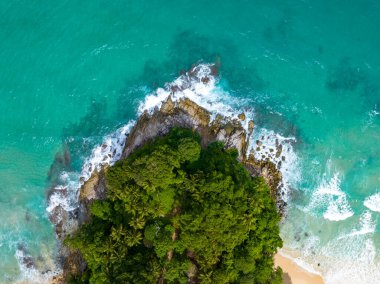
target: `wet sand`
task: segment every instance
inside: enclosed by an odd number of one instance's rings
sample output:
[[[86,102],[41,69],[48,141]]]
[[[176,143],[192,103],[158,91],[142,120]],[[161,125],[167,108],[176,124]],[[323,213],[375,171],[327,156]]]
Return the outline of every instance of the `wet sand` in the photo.
[[[292,260],[278,253],[275,256],[275,265],[281,267],[284,273],[283,280],[284,278],[284,284],[323,284],[324,282],[321,276],[317,274],[312,273],[304,269],[298,265]]]

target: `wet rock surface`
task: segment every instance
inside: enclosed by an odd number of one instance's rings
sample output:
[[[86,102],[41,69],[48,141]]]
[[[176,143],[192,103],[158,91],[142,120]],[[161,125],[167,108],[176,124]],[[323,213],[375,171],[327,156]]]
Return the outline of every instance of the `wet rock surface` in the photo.
[[[127,139],[125,148],[123,152],[122,159],[126,157],[136,149],[158,136],[162,136],[168,133],[172,128],[177,127],[188,128],[192,129],[200,134],[202,139],[202,145],[205,146],[214,141],[221,141],[225,142],[227,148],[235,148],[239,151],[240,157],[243,157],[247,147],[247,135],[244,129],[238,119],[231,119],[225,118],[219,115],[215,119],[211,121],[211,113],[198,105],[189,99],[183,98],[178,101],[173,102],[170,96],[162,105],[160,109],[158,109],[151,114],[144,112],[140,117]]]
[[[284,217],[286,204],[282,197],[282,175],[280,171],[276,165],[268,159],[259,160],[255,159],[251,153],[244,163],[249,172],[254,176],[262,176],[270,187],[270,192],[272,197],[276,202],[277,208],[280,215]]]
[[[241,124],[246,118],[244,112],[236,118],[225,117],[219,114],[213,116],[209,111],[187,98],[182,98],[174,101],[170,95],[162,104],[151,112],[146,111],[142,113],[126,139],[125,145],[120,159],[124,159],[134,151],[155,138],[166,134],[174,127],[190,128],[200,134],[202,146],[206,147],[210,143],[216,141],[224,142],[226,148],[236,148],[239,154],[239,159],[253,176],[262,176],[268,184],[271,190],[271,196],[275,199],[279,213],[283,214],[286,204],[281,197],[281,184],[282,176],[276,165],[268,159],[258,160],[252,154],[246,155],[249,147],[249,139],[254,130],[254,121],[248,121],[248,133]],[[61,207],[57,207],[50,213],[50,219],[54,225],[58,240],[62,243],[65,238],[76,230],[80,224],[89,219],[89,207],[93,201],[106,198],[105,174],[108,166],[103,166],[100,171],[94,171],[91,176],[82,186],[79,193],[79,206],[76,210],[66,211]],[[62,245],[59,252],[61,265],[63,269],[63,274],[56,277],[52,283],[64,283],[68,275],[81,273],[85,268],[85,264],[79,252],[70,250]],[[172,85],[171,90],[172,94],[184,87]],[[282,148],[278,146],[274,155],[281,156]],[[259,147],[263,144],[259,141],[254,145]]]

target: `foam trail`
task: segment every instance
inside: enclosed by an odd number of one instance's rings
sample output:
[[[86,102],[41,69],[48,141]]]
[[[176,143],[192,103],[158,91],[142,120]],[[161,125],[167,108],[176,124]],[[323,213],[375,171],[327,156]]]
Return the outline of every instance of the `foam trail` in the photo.
[[[322,264],[317,269],[322,271],[327,283],[339,283],[358,284],[363,279],[369,280],[365,283],[376,283],[380,273],[379,264],[375,258],[376,250],[373,241],[369,238],[375,226],[370,212],[365,212],[361,217],[359,227],[348,233],[344,240],[336,238],[325,246],[321,247],[321,239],[317,236],[310,236],[307,242],[303,244],[302,257],[295,260],[297,264],[310,271],[316,273],[314,267],[317,268],[316,256],[318,256],[318,263]],[[210,65],[199,65],[196,70],[181,76],[173,82],[147,96],[138,108],[138,115],[145,111],[152,112],[162,104],[170,95],[174,101],[183,98],[188,98],[211,112],[214,117],[218,113],[228,117],[235,118],[244,111],[246,118],[242,125],[247,129],[248,121],[255,118],[254,110],[246,107],[251,103],[248,99],[243,100],[233,97],[219,86],[217,78],[211,75]],[[270,130],[256,126],[250,141],[250,150],[253,150],[256,159],[269,159],[277,165],[283,176],[284,199],[287,200],[290,188],[297,185],[301,177],[299,161],[293,147],[297,140],[293,137],[284,137]],[[330,179],[325,176],[313,194],[309,206],[305,209],[312,212],[321,212],[325,219],[331,221],[339,221],[344,220],[354,215],[346,194],[340,189],[341,181],[339,173],[335,173]],[[277,156],[277,150],[281,144],[281,153]],[[346,252],[352,253],[347,259]],[[343,255],[336,256],[337,252]],[[359,237],[362,241],[357,241]]]
[[[75,172],[61,172],[59,179],[59,184],[53,190],[48,201],[47,212],[50,214],[54,214],[55,223],[61,222],[62,218],[59,214],[54,213],[55,209],[60,208],[67,212],[75,210],[78,206],[78,196],[79,190],[82,184],[89,179],[94,171],[99,171],[103,165],[113,165],[116,161],[120,159],[125,144],[126,138],[130,130],[134,126],[134,121],[130,121],[128,124],[122,127],[112,134],[105,137],[102,144],[94,148],[90,157],[85,161],[80,174]]]
[[[60,185],[56,186],[53,193],[49,198],[47,210],[50,213],[59,206],[63,208],[66,211],[71,211],[77,208],[77,194],[80,187],[83,183],[89,179],[94,171],[99,171],[103,165],[113,165],[116,161],[120,159],[125,143],[127,136],[135,122],[131,120],[128,124],[122,127],[112,134],[105,137],[102,144],[93,149],[90,157],[86,159],[80,174],[73,172],[62,172],[60,176]]]
[[[80,179],[80,183],[82,184],[89,179],[94,171],[99,171],[103,165],[113,165],[116,161],[120,159],[126,140],[128,134],[136,122],[132,120],[130,122],[116,131],[110,135],[106,136],[102,144],[94,148],[90,157],[85,162],[82,168]]]
[[[301,257],[295,258],[295,262],[305,269],[311,271],[317,269],[323,277],[326,284],[358,284],[362,283],[371,284],[378,284],[380,277],[380,264],[378,256],[379,251],[376,247],[373,237],[376,229],[376,222],[370,210],[365,210],[361,215],[358,223],[352,228],[338,237],[330,239],[324,244],[322,244],[319,236],[310,236],[303,242],[301,247],[295,246],[293,249],[297,251],[295,254],[301,253]]]
[[[295,257],[291,256],[283,251],[281,249],[278,253],[282,256],[287,258],[294,262],[295,263],[303,269],[307,271],[312,274],[321,275],[321,273],[317,271],[313,268],[313,266],[306,262],[301,258],[299,257]]]
[[[209,111],[214,114],[219,113],[229,117],[237,117],[238,113],[235,113],[232,106],[237,103],[237,100],[231,97],[219,87],[216,84],[218,79],[212,75],[211,65],[205,64],[199,65],[189,72],[179,77],[171,83],[166,84],[165,88],[159,88],[154,92],[146,97],[140,104],[138,110],[138,115],[145,111],[153,112],[155,108],[159,108],[164,101],[171,95],[174,101],[184,98],[188,98]],[[230,105],[226,103],[226,99],[230,101]]]
[[[166,84],[165,88],[159,88],[154,92],[146,97],[140,104],[138,110],[138,115],[145,111],[152,113],[156,108],[160,108],[161,104],[170,96],[174,102],[186,97],[211,112],[212,118],[218,114],[222,114],[223,116],[237,119],[239,114],[244,112],[246,119],[241,123],[248,133],[248,123],[255,118],[254,110],[250,105],[250,100],[237,98],[232,96],[218,85],[218,78],[212,75],[212,65],[208,64],[200,64],[187,73],[182,75],[171,83]],[[250,141],[250,150],[254,152],[255,158],[259,160],[263,160],[268,159],[277,165],[282,174],[282,188],[283,192],[282,197],[286,202],[291,187],[295,185],[299,180],[300,176],[298,168],[298,158],[293,148],[293,144],[297,141],[294,137],[284,137],[272,131],[255,126],[253,137]],[[261,150],[257,151],[254,144],[254,140],[261,140]],[[280,146],[282,155],[277,156],[268,150],[272,149],[275,153]]]
[[[348,202],[346,194],[340,189],[340,185],[341,181],[339,177],[339,173],[335,173],[333,177],[328,181],[324,178],[318,188],[314,191],[311,197],[311,201],[309,205],[305,210],[310,212],[322,210],[324,211],[323,216],[326,219],[332,221],[341,221],[346,219],[354,215],[354,213],[351,208]]]
[[[342,235],[343,236],[338,237],[338,240],[342,239],[356,236],[361,235],[370,234],[375,232],[376,226],[375,222],[372,219],[372,215],[369,211],[365,211],[360,217],[360,228],[358,229],[353,229],[350,233]]]
[[[350,233],[341,236],[331,241],[321,248],[319,253],[319,257],[323,263],[325,279],[327,284],[353,284],[362,283],[375,284],[379,283],[380,275],[380,263],[378,257],[378,250],[375,245],[373,238],[373,234],[375,230],[376,225],[372,218],[371,212],[367,210],[361,215],[358,228],[354,228]]]
[[[271,130],[260,128],[255,131],[250,141],[250,151],[254,153],[254,155],[257,160],[268,159],[278,166],[282,174],[282,198],[284,201],[288,201],[291,186],[292,188],[299,182],[301,176],[300,174],[298,157],[293,149],[293,145],[297,140],[293,137],[284,137]]]
[[[67,172],[63,171],[60,175],[58,185],[53,188],[52,193],[49,197],[47,210],[53,223],[57,224],[63,220],[62,211],[67,212],[74,212],[78,207],[79,190],[82,184],[88,180],[94,171],[99,171],[103,165],[112,165],[121,157],[128,134],[135,123],[134,121],[130,121],[130,122],[113,133],[104,137],[102,144],[95,147],[92,151],[90,157],[86,159],[80,173],[74,172]],[[48,279],[50,279],[59,272],[59,268],[56,269],[53,274],[42,274],[40,271],[33,267],[27,267],[23,266],[22,257],[22,252],[16,251],[16,257],[18,260],[20,271],[23,271],[22,279],[32,280],[32,283],[49,283]],[[75,220],[74,223],[69,225],[75,228]]]
[[[54,189],[54,193],[50,196],[47,209],[46,207],[47,213],[51,213],[55,208],[59,206],[63,208],[67,212],[77,209],[77,203],[76,192],[77,194],[79,183],[78,185],[79,178],[79,174],[74,172],[67,172],[63,171],[60,175],[59,179],[60,185],[57,185]]]
[[[364,206],[365,206],[369,209],[376,212],[380,212],[380,192],[378,193],[376,193],[366,198],[364,202]]]
[[[24,249],[20,248],[16,250],[15,257],[18,263],[19,268],[21,272],[19,278],[15,283],[25,284],[26,283],[36,283],[47,284],[51,283],[51,279],[56,276],[62,271],[57,267],[54,271],[50,271],[42,273],[37,269],[35,268],[32,257]]]
[[[171,83],[166,84],[164,88],[159,88],[154,92],[146,97],[140,104],[138,108],[138,116],[146,111],[151,113],[157,108],[170,96],[175,101],[184,98],[188,98],[207,110],[211,112],[212,118],[218,114],[235,119],[244,111],[246,118],[242,123],[248,133],[248,122],[254,119],[254,114],[253,109],[249,107],[249,100],[235,98],[231,96],[218,85],[218,79],[214,74],[215,65],[205,64],[200,64],[185,74],[179,77]],[[94,171],[98,171],[105,165],[113,165],[116,161],[120,159],[128,134],[134,125],[135,121],[130,121],[129,123],[118,130],[116,132],[105,137],[103,143],[93,149],[90,157],[85,162],[80,173],[66,172],[62,172],[60,179],[60,185],[55,188],[49,199],[47,210],[50,215],[54,215],[55,223],[62,221],[61,217],[56,209],[61,208],[67,212],[75,210],[78,206],[78,198],[79,190],[82,184],[89,179]],[[280,159],[282,164],[281,169],[283,176],[284,189],[289,187],[294,178],[296,163],[297,158],[291,144],[295,142],[295,138],[287,138],[279,135],[272,131],[256,127],[255,126],[254,135],[265,136],[262,142],[268,149],[275,146],[278,147],[281,145],[282,155],[277,157],[264,151],[255,153],[258,159],[269,159],[279,166]],[[251,150],[254,148],[251,144]]]

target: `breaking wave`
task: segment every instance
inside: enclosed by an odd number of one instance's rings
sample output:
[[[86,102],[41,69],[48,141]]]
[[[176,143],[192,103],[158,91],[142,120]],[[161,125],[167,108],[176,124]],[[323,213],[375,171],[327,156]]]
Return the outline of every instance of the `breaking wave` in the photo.
[[[244,111],[245,117],[242,123],[248,133],[248,123],[255,118],[254,110],[250,105],[250,100],[235,98],[218,85],[218,78],[215,73],[215,65],[207,64],[200,64],[185,74],[180,76],[172,82],[166,84],[164,88],[159,88],[151,94],[147,95],[139,105],[137,115],[141,114],[146,111],[152,112],[160,106],[170,95],[173,101],[186,97],[211,112],[212,117],[221,114],[227,117],[236,118]],[[94,171],[98,171],[105,165],[112,165],[121,157],[124,146],[129,133],[136,121],[129,121],[126,125],[104,138],[102,143],[93,149],[90,157],[86,159],[80,172],[69,172],[65,171],[60,174],[58,185],[54,187],[48,201],[47,212],[53,216],[55,225],[63,219],[59,212],[63,209],[67,212],[74,212],[78,207],[79,189],[91,176]],[[287,198],[291,184],[298,179],[297,170],[297,156],[292,146],[297,140],[293,137],[284,137],[272,131],[256,126],[250,142],[252,151],[257,159],[268,159],[275,163],[282,173],[283,177],[283,199]],[[28,279],[32,276],[36,279],[42,275],[36,269],[30,268]],[[259,140],[262,145],[261,149],[255,149],[254,142]],[[18,265],[28,272],[28,268],[22,267],[21,257]],[[275,149],[281,149],[281,153],[276,155]]]
[[[378,254],[373,236],[376,228],[376,224],[374,220],[371,212],[367,210],[362,213],[360,217],[359,222],[352,230],[332,240],[321,248],[320,255],[324,264],[323,272],[327,284],[331,283],[338,284],[354,284],[361,283],[376,284],[380,278],[380,263],[377,256]]]
[[[323,211],[323,217],[328,220],[333,221],[341,221],[346,219],[354,215],[354,213],[348,201],[347,196],[340,188],[341,181],[339,175],[339,173],[335,173],[333,177],[329,181],[324,178],[316,190],[312,194],[310,203],[306,210],[310,212],[316,212]]]
[[[380,193],[376,193],[366,198],[364,202],[364,206],[365,206],[369,209],[376,212],[380,212]]]
[[[152,112],[157,108],[160,108],[161,104],[170,96],[174,102],[183,98],[188,98],[207,110],[211,112],[212,118],[219,114],[234,119],[238,119],[239,114],[244,113],[245,119],[241,122],[248,134],[248,129],[249,121],[255,121],[255,112],[252,103],[249,99],[241,99],[232,96],[218,84],[218,78],[213,75],[213,65],[207,64],[202,64],[197,66],[189,72],[179,77],[171,83],[166,84],[165,88],[159,88],[153,93],[147,96],[140,104],[138,110],[138,115],[145,111]],[[259,160],[269,159],[278,167],[282,174],[282,197],[286,202],[289,197],[290,188],[296,184],[300,180],[300,176],[298,164],[298,157],[293,147],[294,143],[297,141],[295,137],[285,137],[271,130],[256,125],[249,142],[250,146],[249,152],[254,153],[255,158]],[[259,140],[260,147],[256,147]]]

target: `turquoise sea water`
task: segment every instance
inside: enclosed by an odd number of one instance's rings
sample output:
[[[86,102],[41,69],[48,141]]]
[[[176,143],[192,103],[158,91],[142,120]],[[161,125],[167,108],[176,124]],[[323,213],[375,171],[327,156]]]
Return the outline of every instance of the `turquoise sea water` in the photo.
[[[56,244],[53,229],[46,212],[46,193],[53,175],[49,170],[56,154],[67,143],[71,156],[71,170],[78,171],[93,147],[106,135],[135,118],[138,104],[151,91],[176,78],[181,70],[186,70],[194,63],[221,61],[222,88],[232,96],[242,100],[241,108],[254,107],[256,125],[297,140],[293,147],[297,162],[293,170],[287,220],[281,225],[286,248],[323,274],[327,283],[351,283],[347,279],[361,283],[378,283],[380,247],[380,197],[376,199],[380,190],[380,2],[374,0],[338,1],[199,1],[59,1],[2,1],[0,8],[0,283],[12,283],[33,277],[18,261],[18,252],[23,251],[34,258],[36,270],[45,272],[52,268]]]

